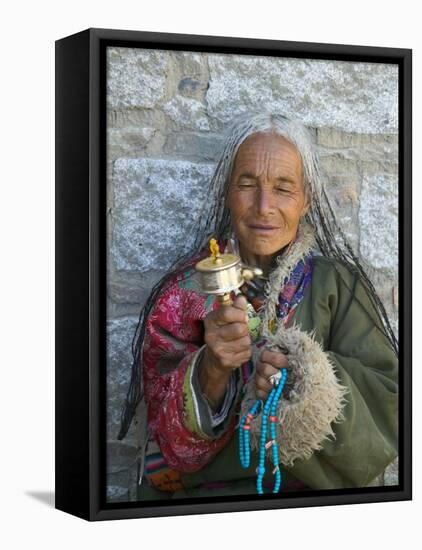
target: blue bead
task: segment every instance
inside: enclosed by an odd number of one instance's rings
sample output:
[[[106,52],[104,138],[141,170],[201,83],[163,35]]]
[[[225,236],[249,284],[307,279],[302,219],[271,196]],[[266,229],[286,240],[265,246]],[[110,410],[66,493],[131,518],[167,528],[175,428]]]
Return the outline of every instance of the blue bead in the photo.
[[[271,391],[265,403],[261,400],[257,400],[249,411],[254,417],[260,409],[262,410],[260,442],[259,449],[259,464],[257,470],[257,477],[256,486],[258,494],[264,494],[262,484],[262,480],[265,473],[265,469],[266,451],[265,446],[267,438],[267,433],[268,415],[276,416],[277,410],[277,406],[287,374],[287,370],[283,369],[281,379]],[[250,431],[242,429],[247,419],[245,414],[239,422],[239,457],[242,468],[248,468],[250,465]],[[276,427],[275,423],[270,422],[269,429],[270,439],[276,441],[272,446],[272,460],[274,467],[278,465],[278,448],[276,440]],[[275,473],[275,479],[272,493],[278,492],[281,481],[281,476],[279,468]]]

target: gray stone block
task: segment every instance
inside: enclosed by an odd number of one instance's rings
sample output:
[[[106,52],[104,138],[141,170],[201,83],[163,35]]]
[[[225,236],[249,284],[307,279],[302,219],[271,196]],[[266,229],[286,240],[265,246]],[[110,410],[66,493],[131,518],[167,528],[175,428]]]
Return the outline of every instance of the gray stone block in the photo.
[[[207,131],[210,129],[208,118],[205,111],[205,107],[203,103],[195,99],[181,95],[176,95],[163,106],[163,110],[178,128],[183,128],[196,130]]]
[[[183,78],[179,82],[178,87],[178,91],[183,95],[190,97],[195,97],[200,89],[201,87],[201,82],[194,78],[188,76]]]
[[[136,304],[126,303],[120,304],[109,301],[107,304],[107,318],[111,319],[123,317],[128,316],[134,316],[138,317],[141,309],[141,304]]]
[[[118,441],[108,441],[107,446],[108,474],[117,474],[127,470],[129,467],[134,466],[137,459],[138,448],[133,445],[129,445],[124,442]]]
[[[359,245],[359,229],[358,222],[359,200],[359,190],[360,184],[358,176],[352,172],[351,174],[337,174],[327,175],[326,179],[324,183],[332,207],[347,239],[355,251],[358,251]]]
[[[209,133],[205,134],[189,132],[176,132],[170,134],[167,138],[164,148],[165,154],[174,158],[186,159],[187,157],[190,161],[201,162],[217,162],[221,153],[223,147],[224,141],[220,136]]]
[[[333,148],[329,149],[325,148],[319,148],[319,154],[325,160],[329,158],[336,164],[354,164],[359,171],[366,174],[376,174],[380,172],[391,173],[397,173],[398,149],[398,144],[385,143],[381,142],[374,145],[370,145],[361,147],[349,148]]]
[[[137,317],[127,317],[107,321],[107,397],[106,401],[107,407],[107,440],[116,440],[120,425],[120,416],[122,408],[127,392],[130,379],[132,360],[131,346],[137,322]],[[125,440],[125,444],[131,444],[136,445],[136,435],[134,431]]]
[[[107,488],[107,502],[128,502],[128,487],[124,486],[127,484],[124,482],[117,485],[113,483],[114,479],[108,483]]]
[[[150,109],[161,103],[166,94],[166,73],[171,59],[168,52],[164,51],[133,48],[109,47],[107,51],[107,107],[114,108],[140,107]]]
[[[264,109],[277,110],[289,116],[297,117],[306,124],[315,127],[333,127],[351,132],[379,133],[396,132],[398,125],[398,69],[394,65],[350,62],[329,61],[230,55],[219,55],[209,54],[210,86],[206,95],[209,115],[216,118],[221,124],[225,124],[237,114],[252,109]]]
[[[109,107],[107,111],[107,125],[108,129],[113,128],[152,128],[156,130],[163,131],[166,126],[166,116],[159,104],[156,108],[147,109],[139,108],[127,108],[123,107],[119,108],[113,108]]]
[[[132,126],[134,127],[114,128],[109,128],[107,134],[107,154],[109,159],[115,159],[121,157],[129,157],[144,156],[144,153],[152,139],[157,132],[155,128]]]
[[[166,271],[175,260],[188,250],[193,240],[193,232],[204,201],[206,187],[214,171],[214,165],[158,159],[118,159],[114,166],[113,178],[115,206],[112,213],[113,220],[112,257],[117,270],[135,271],[142,273],[152,270]]]
[[[344,175],[348,177],[357,178],[359,175],[359,169],[357,159],[348,157],[340,150],[321,149],[318,153],[322,175]]]
[[[203,77],[207,75],[208,71],[207,66],[207,62],[208,54],[204,53],[194,52],[184,52],[174,51],[173,54],[174,58],[177,62],[180,68],[180,72],[183,77],[190,77],[199,80],[203,80]]]
[[[361,237],[360,242],[360,253],[374,269],[385,271],[385,275],[395,280],[397,276],[398,266],[398,178],[389,174],[381,174],[372,176],[363,176],[360,200],[359,220]]]
[[[108,501],[119,502],[136,500],[136,483],[138,467],[137,457],[139,445],[139,425],[140,419],[137,414],[133,420],[127,435],[121,442],[116,439],[120,426],[120,413],[127,391],[130,378],[132,359],[131,347],[137,321],[137,317],[126,317],[108,321],[107,328],[107,497]]]
[[[391,149],[397,151],[398,139],[397,133],[383,134],[346,132],[335,128],[327,127],[321,127],[316,130],[317,140],[317,145],[321,147],[336,149],[356,149],[364,153],[370,149],[375,149],[379,148],[383,150]]]
[[[121,304],[139,304],[144,302],[150,290],[155,282],[159,279],[159,274],[155,278],[147,277],[142,277],[135,273],[127,273],[122,271],[117,273],[114,279],[109,280],[108,283],[107,289],[109,297],[116,303]]]
[[[129,502],[137,500],[136,487],[137,489],[137,466],[129,466],[124,469],[115,473],[107,473],[107,502]]]

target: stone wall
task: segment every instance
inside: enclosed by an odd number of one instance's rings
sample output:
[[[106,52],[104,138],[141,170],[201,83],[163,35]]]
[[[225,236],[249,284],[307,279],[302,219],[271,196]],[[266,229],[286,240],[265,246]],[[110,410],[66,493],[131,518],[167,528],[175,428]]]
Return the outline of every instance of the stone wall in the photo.
[[[191,241],[191,231],[203,199],[203,190],[214,169],[229,121],[242,111],[270,108],[301,119],[310,129],[319,152],[327,190],[347,234],[373,280],[397,331],[398,165],[398,73],[395,65],[212,54],[108,47],[107,102],[108,173],[107,190],[108,279],[108,361],[107,370],[108,498],[112,501],[134,500],[136,496],[136,423],[122,443],[116,440],[121,407],[130,380],[131,344],[139,311],[154,283],[177,256],[186,250]],[[374,484],[397,484],[397,461]]]

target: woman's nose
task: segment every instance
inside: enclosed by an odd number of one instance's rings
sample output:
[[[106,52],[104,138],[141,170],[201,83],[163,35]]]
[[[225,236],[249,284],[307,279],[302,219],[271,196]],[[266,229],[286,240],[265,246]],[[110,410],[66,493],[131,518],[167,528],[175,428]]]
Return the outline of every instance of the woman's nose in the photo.
[[[272,202],[272,196],[271,189],[267,188],[260,188],[257,199],[257,210],[260,215],[264,215],[271,211],[273,207]]]

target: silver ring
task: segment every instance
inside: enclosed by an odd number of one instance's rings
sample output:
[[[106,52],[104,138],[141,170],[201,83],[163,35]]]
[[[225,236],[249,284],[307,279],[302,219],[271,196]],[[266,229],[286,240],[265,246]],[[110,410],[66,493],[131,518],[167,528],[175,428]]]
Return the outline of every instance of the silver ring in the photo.
[[[269,383],[273,386],[281,379],[281,371],[278,371],[278,372],[272,375],[267,379]]]

